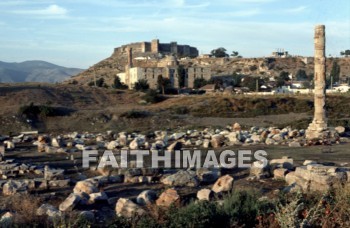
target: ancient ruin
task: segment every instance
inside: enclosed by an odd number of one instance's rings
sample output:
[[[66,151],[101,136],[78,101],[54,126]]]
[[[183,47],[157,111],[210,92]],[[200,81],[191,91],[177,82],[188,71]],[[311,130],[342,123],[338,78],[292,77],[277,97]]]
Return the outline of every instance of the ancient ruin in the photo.
[[[325,44],[325,25],[317,25],[315,28],[315,33],[314,42],[315,46],[314,61],[315,61],[314,68],[314,103],[315,109],[313,122],[309,126],[306,132],[306,138],[308,139],[327,138],[329,134],[327,126],[326,112],[325,108],[326,92],[325,94],[326,86],[326,67]]]
[[[172,55],[172,54],[183,57],[197,57],[199,53],[197,48],[189,45],[178,45],[177,42],[164,43],[160,43],[158,39],[155,39],[150,42],[139,42],[127,44],[117,48],[115,48],[114,53],[116,54],[124,52],[127,48],[132,48],[134,52],[145,53],[151,53],[167,55]]]

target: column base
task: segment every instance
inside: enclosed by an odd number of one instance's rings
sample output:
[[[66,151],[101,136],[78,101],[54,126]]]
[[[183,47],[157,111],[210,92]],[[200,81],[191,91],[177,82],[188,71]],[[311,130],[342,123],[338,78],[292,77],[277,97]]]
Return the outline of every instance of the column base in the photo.
[[[306,138],[310,140],[315,139],[329,139],[331,136],[329,129],[327,128],[327,124],[325,123],[315,123],[315,121],[313,121],[309,126],[305,133],[306,134]]]

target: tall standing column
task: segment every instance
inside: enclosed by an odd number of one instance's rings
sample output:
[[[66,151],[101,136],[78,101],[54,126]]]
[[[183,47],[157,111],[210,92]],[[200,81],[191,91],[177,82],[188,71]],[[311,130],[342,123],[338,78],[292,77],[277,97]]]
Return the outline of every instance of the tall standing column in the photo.
[[[323,138],[328,137],[329,132],[327,130],[327,123],[325,106],[326,94],[326,65],[325,42],[325,25],[317,25],[315,28],[314,46],[315,44],[314,61],[314,106],[315,108],[314,113],[314,117],[313,121],[309,126],[306,132],[306,137],[309,139]]]

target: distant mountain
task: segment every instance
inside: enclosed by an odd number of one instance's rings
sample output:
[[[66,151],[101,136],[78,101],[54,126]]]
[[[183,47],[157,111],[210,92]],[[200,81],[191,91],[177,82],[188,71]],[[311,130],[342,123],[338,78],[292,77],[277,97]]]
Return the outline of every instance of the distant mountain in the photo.
[[[61,82],[73,76],[78,74],[83,71],[83,69],[73,68],[67,68],[43,61],[27,61],[19,63],[9,63],[0,61],[0,82],[4,83],[19,82],[48,82],[50,83]]]

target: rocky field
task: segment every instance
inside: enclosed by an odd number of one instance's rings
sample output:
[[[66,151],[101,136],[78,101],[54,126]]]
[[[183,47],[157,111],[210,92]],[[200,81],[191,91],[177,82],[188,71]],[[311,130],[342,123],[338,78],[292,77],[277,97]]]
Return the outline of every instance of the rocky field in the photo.
[[[151,103],[147,94],[139,92],[68,85],[28,84],[7,85],[3,83],[0,87],[1,117],[0,133],[1,175],[0,220],[1,226],[26,225],[71,227],[102,226],[131,227],[213,227],[219,225],[226,227],[253,227],[348,226],[350,204],[348,187],[350,172],[348,109],[348,95],[328,97],[327,107],[332,136],[330,140],[305,140],[305,129],[311,120],[313,106],[312,97],[302,97],[276,96],[266,97],[210,95],[184,96],[168,96]],[[106,150],[111,150],[119,162],[122,149],[158,150],[173,155],[177,149],[203,150],[203,157],[212,150],[217,156],[224,150],[240,151],[238,150],[267,151],[268,164],[263,165],[256,160],[250,168],[232,168],[218,167],[196,168],[152,168],[146,159],[144,168],[137,168],[135,162],[131,160],[128,168],[98,168],[96,161],[88,168],[82,168],[83,151],[99,150],[97,158]]]

